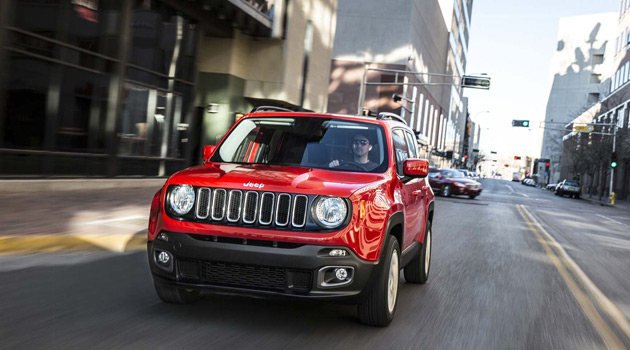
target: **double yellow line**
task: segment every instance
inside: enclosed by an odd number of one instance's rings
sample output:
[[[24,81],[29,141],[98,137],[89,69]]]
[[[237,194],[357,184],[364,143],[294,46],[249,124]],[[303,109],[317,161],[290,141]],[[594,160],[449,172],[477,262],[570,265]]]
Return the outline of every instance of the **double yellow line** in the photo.
[[[534,234],[549,258],[556,268],[585,315],[589,320],[602,339],[606,347],[610,349],[628,349],[618,335],[622,334],[630,342],[630,324],[620,311],[597,287],[571,258],[557,241],[545,230],[523,205],[518,205],[517,208],[530,229]],[[602,314],[617,328],[618,333],[603,319]],[[592,301],[599,305],[599,310]],[[583,290],[587,292],[588,296]]]

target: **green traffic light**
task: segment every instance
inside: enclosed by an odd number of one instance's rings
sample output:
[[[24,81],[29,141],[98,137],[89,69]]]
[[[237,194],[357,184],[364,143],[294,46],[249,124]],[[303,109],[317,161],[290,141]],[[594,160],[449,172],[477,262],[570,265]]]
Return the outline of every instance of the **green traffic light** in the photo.
[[[611,166],[612,168],[616,168],[617,164],[616,160],[615,162],[614,160],[612,163],[611,161]]]
[[[523,121],[522,125],[525,127],[528,127],[529,125],[529,121]]]

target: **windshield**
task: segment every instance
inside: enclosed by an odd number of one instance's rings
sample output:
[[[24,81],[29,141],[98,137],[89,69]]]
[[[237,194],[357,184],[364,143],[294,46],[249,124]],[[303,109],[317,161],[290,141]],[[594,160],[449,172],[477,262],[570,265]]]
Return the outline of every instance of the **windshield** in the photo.
[[[575,181],[565,181],[565,185],[568,186],[572,186],[579,187],[579,183]]]
[[[387,168],[387,145],[382,127],[376,124],[316,117],[260,117],[243,119],[227,137],[213,157],[211,161],[244,164],[262,164],[296,166],[346,171],[371,172],[384,172]]]
[[[454,170],[443,170],[443,175],[447,178],[463,178],[465,177],[461,172]]]

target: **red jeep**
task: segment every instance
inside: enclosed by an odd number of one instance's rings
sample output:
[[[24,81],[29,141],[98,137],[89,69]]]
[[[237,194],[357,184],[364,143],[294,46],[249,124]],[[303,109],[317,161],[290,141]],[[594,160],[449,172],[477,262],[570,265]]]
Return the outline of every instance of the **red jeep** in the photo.
[[[187,303],[196,300],[203,290],[242,294],[273,295],[347,302],[358,305],[359,319],[366,324],[384,326],[390,323],[395,313],[400,270],[404,268],[405,281],[424,284],[428,279],[431,253],[431,223],[433,215],[434,195],[427,180],[428,162],[418,158],[415,135],[399,116],[387,113],[374,117],[288,112],[259,112],[246,115],[235,124],[217,147],[205,146],[204,164],[186,169],[171,176],[153,198],[150,215],[147,247],[150,267],[158,296],[168,303]]]

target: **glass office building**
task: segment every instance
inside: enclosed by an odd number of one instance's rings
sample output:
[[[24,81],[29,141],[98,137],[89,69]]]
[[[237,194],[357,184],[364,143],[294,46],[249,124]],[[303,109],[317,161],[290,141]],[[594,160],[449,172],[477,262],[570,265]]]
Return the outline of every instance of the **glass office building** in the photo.
[[[190,125],[193,118],[197,51],[200,33],[195,19],[163,2],[150,0],[3,0],[0,4],[0,177],[60,177],[161,176],[170,174],[191,164]]]

